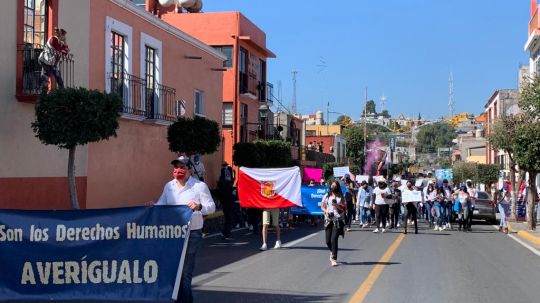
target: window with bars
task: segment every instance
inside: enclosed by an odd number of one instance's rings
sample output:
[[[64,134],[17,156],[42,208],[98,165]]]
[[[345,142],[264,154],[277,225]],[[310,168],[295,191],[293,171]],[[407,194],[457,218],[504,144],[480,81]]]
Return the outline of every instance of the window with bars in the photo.
[[[48,24],[47,11],[48,3],[47,5],[47,0],[25,0],[24,5],[24,42],[31,45],[36,46],[41,46],[45,45],[47,37],[47,28]]]

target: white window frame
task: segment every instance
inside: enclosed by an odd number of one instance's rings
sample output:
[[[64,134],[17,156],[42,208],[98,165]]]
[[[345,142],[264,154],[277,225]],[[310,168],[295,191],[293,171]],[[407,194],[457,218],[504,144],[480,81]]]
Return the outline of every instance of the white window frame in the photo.
[[[112,72],[112,68],[110,64],[111,58],[110,50],[111,46],[111,36],[113,31],[124,36],[124,47],[125,51],[124,64],[124,73],[130,74],[132,70],[132,49],[131,45],[132,37],[132,27],[113,18],[109,16],[106,16],[105,39],[105,63],[105,78],[104,76],[105,84],[105,91],[110,93],[110,82],[107,76]],[[131,102],[131,98],[128,98],[130,104]]]
[[[161,74],[162,66],[162,41],[155,38],[141,31],[140,54],[140,79],[146,79],[146,46],[153,48],[156,52],[156,60],[155,64],[156,68],[156,73],[155,78],[158,84],[162,84],[162,72]],[[156,90],[155,94],[156,98],[154,101],[154,107],[156,112],[162,109],[158,107],[160,104],[159,99],[160,99],[159,90]],[[143,111],[146,107],[146,98],[144,98],[141,103],[142,109]]]
[[[204,102],[204,91],[197,89],[194,92],[194,103],[193,101],[194,107],[194,116],[205,117],[206,117]],[[203,113],[197,113],[197,94],[200,94],[201,98],[201,108],[202,106],[201,112]]]

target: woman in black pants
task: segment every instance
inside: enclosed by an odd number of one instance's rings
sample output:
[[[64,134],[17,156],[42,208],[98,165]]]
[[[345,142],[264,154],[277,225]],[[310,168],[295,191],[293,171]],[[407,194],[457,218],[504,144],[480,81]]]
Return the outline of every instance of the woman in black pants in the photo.
[[[346,183],[347,192],[345,193],[346,209],[346,218],[345,222],[347,227],[346,230],[347,232],[351,231],[351,226],[353,219],[356,214],[354,202],[355,197],[354,192],[354,183],[348,178],[346,178]]]
[[[376,229],[372,232],[376,233],[379,232],[379,227],[381,227],[381,232],[384,233],[386,232],[386,219],[388,215],[389,209],[389,203],[386,201],[392,198],[391,192],[387,185],[386,180],[383,178],[378,181],[378,187],[374,189],[375,202],[374,206],[376,214]]]
[[[337,266],[338,240],[339,235],[344,235],[344,225],[345,227],[344,217],[346,206],[342,191],[338,181],[335,181],[331,183],[328,193],[323,198],[321,208],[325,215],[325,239],[328,247],[331,252],[330,257],[331,266]]]
[[[416,204],[421,201],[410,201],[406,200],[408,201],[403,201],[401,202],[405,205],[404,222],[404,234],[407,234],[408,222],[409,216],[412,221],[413,221],[415,230],[415,234],[418,234],[417,212],[417,208]],[[416,191],[411,181],[408,181],[404,190],[403,193],[408,194],[406,193],[410,192]]]

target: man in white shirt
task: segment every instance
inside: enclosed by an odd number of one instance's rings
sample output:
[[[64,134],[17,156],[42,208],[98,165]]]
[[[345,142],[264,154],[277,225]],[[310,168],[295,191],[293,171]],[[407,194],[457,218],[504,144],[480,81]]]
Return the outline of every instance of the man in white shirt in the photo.
[[[469,193],[470,199],[470,211],[469,216],[468,231],[471,231],[471,229],[476,200],[478,197],[478,193],[477,189],[473,187],[472,180],[468,179],[466,182],[467,192]]]
[[[186,250],[185,259],[177,301],[182,303],[187,302],[193,302],[193,298],[191,285],[196,255],[201,245],[202,239],[203,216],[214,213],[215,209],[215,204],[212,198],[209,190],[206,184],[191,176],[192,162],[186,157],[182,156],[170,162],[173,166],[173,180],[167,182],[161,196],[155,205],[184,205],[192,209],[193,213],[191,221],[191,229]]]

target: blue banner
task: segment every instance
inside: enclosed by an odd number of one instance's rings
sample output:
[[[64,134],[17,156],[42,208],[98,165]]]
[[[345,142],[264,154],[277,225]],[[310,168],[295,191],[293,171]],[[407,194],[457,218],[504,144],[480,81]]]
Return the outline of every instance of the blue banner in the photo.
[[[0,210],[0,301],[43,300],[95,300],[118,301],[171,301],[175,288],[177,289],[182,268],[185,249],[189,235],[192,210],[185,206],[160,206],[158,207],[142,207],[96,210],[32,211]]]
[[[303,207],[295,207],[291,208],[291,213],[298,215],[324,215],[320,207],[322,199],[328,190],[328,186],[301,186],[301,194]]]

